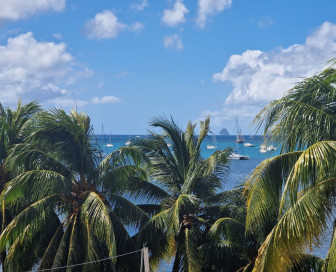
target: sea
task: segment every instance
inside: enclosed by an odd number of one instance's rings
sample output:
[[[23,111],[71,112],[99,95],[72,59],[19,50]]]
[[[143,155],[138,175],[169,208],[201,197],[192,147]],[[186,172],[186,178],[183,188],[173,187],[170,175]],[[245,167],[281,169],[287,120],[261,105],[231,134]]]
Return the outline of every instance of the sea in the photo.
[[[260,153],[260,146],[264,144],[264,137],[257,135],[252,137],[248,135],[244,135],[245,140],[243,144],[235,144],[236,136],[229,135],[231,136],[215,135],[217,136],[206,137],[201,146],[201,154],[203,158],[207,158],[213,154],[217,150],[222,150],[228,147],[232,148],[236,152],[243,155],[249,156],[249,160],[230,160],[230,174],[223,182],[223,190],[230,190],[242,185],[246,180],[249,174],[253,171],[256,166],[266,159],[280,154],[280,148],[274,142],[273,145],[278,149],[264,153]],[[97,135],[97,140],[103,152],[107,154],[125,146],[125,143],[130,140],[131,141],[140,137],[147,137],[144,135]],[[332,227],[330,227],[324,236],[321,247],[312,249],[312,253],[322,258],[325,258],[327,252],[330,244]],[[173,265],[169,262],[163,262],[158,271],[171,271]],[[207,149],[207,145],[215,145],[218,147],[215,149]],[[254,147],[245,147],[244,143],[250,143],[254,144]],[[112,144],[114,146],[108,146]]]
[[[207,158],[213,154],[217,150],[222,150],[228,147],[232,148],[235,151],[240,154],[249,156],[249,160],[231,160],[229,165],[230,169],[230,176],[225,180],[223,180],[223,187],[225,190],[229,190],[243,183],[248,175],[260,162],[269,157],[279,154],[279,149],[265,153],[260,153],[259,147],[264,143],[264,136],[254,136],[253,139],[250,139],[251,136],[245,135],[245,142],[253,143],[256,147],[245,147],[244,144],[236,144],[235,142],[236,136],[227,136],[217,135],[215,138],[216,149],[207,149],[207,145],[214,145],[214,136],[206,137],[201,146],[201,154],[203,158]],[[144,135],[97,135],[98,142],[103,152],[107,154],[125,146],[125,143],[129,140],[136,139],[140,137],[147,137]],[[110,143],[114,146],[109,146]]]

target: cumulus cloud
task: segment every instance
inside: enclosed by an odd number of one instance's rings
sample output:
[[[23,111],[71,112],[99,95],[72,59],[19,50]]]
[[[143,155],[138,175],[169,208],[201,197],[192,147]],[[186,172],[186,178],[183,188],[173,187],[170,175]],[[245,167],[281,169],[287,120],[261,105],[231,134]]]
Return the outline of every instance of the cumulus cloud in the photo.
[[[165,36],[163,42],[164,46],[167,48],[169,48],[177,50],[182,50],[184,48],[183,45],[182,41],[179,35],[175,34],[170,36]]]
[[[73,57],[66,50],[66,46],[64,43],[44,42],[40,42],[36,40],[31,32],[17,36],[13,38],[9,38],[6,45],[0,45],[0,101],[3,103],[16,103],[19,98],[30,100],[38,98],[41,102],[46,100],[65,95],[67,87],[80,77],[88,76],[93,72],[86,68],[76,68],[74,64]]]
[[[107,104],[118,103],[122,101],[120,98],[113,96],[106,96],[99,98],[100,97],[95,97],[92,99],[92,103],[97,104]]]
[[[30,1],[24,0],[0,0],[0,21],[13,20],[17,20],[29,17],[37,13],[48,11],[50,10],[55,11],[61,11],[65,8],[66,0],[28,0]]]
[[[211,115],[216,124],[232,119],[236,115],[251,120],[266,104],[272,100],[280,98],[283,94],[302,78],[312,76],[326,67],[326,62],[336,56],[336,25],[329,22],[325,22],[310,35],[308,36],[303,44],[295,44],[286,48],[279,48],[268,52],[264,52],[259,50],[247,50],[239,55],[232,55],[224,68],[221,72],[214,74],[213,79],[218,82],[230,83],[232,88],[221,108],[216,111],[205,110],[202,115]]]
[[[83,100],[77,100],[66,97],[56,97],[56,98],[48,100],[48,103],[58,108],[71,108],[82,107],[88,105],[88,102]]]
[[[229,81],[233,86],[233,90],[226,99],[226,103],[245,104],[263,104],[280,97],[290,88],[303,77],[308,77],[322,69],[327,61],[336,56],[336,24],[326,22],[320,26],[317,30],[307,37],[305,43],[301,44],[296,44],[284,49],[278,49],[271,52],[265,52],[257,50],[248,50],[239,55],[232,55],[222,72],[214,74],[214,81]]]
[[[198,27],[203,28],[205,27],[209,16],[212,16],[217,14],[227,8],[231,8],[232,0],[198,0],[198,16],[196,22],[198,26]]]
[[[136,11],[141,11],[149,5],[148,2],[148,0],[142,0],[138,2],[131,5],[131,9],[138,10]]]
[[[174,4],[172,8],[164,10],[164,12],[162,18],[162,22],[167,25],[171,27],[173,27],[185,22],[185,15],[189,13],[189,11],[186,7],[183,2],[183,0],[177,0]]]
[[[84,28],[86,35],[89,39],[106,39],[115,38],[123,31],[128,30],[137,32],[141,31],[144,27],[143,23],[137,22],[130,25],[125,24],[120,22],[118,18],[111,10],[105,10],[96,14],[94,18],[87,21]]]

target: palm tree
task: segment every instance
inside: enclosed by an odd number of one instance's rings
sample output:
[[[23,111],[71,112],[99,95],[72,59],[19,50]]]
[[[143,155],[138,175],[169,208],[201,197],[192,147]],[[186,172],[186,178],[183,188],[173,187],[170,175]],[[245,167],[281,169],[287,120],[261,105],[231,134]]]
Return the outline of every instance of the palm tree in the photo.
[[[10,179],[12,175],[10,171],[4,166],[4,162],[7,157],[9,152],[13,145],[24,142],[25,135],[27,126],[32,120],[32,118],[36,113],[40,111],[40,108],[35,101],[22,106],[20,100],[17,107],[14,111],[9,108],[5,108],[0,104],[0,172],[0,192],[2,192],[6,184]],[[1,205],[0,215],[1,229],[2,231],[4,229],[11,217],[11,215],[6,209],[5,205]],[[4,264],[6,257],[6,251],[2,251],[0,252],[2,271],[6,271]]]
[[[55,109],[49,112],[40,113],[31,128],[25,143],[16,144],[11,151],[6,161],[6,166],[17,175],[6,184],[2,197],[5,204],[16,215],[3,231],[0,236],[0,249],[7,252],[6,265],[9,271],[19,271],[28,270],[37,265],[38,269],[54,268],[88,262],[92,264],[68,268],[67,271],[121,271],[133,266],[127,260],[112,258],[103,262],[93,262],[99,259],[111,257],[134,250],[134,244],[127,227],[138,227],[148,221],[148,216],[138,207],[123,196],[123,188],[130,178],[146,178],[145,173],[138,168],[135,160],[130,161],[121,149],[110,154],[100,162],[98,156],[100,149],[95,143],[89,116],[72,111],[69,115],[62,110]],[[134,261],[139,260],[141,254],[133,255]],[[28,261],[22,264],[22,260]]]
[[[163,258],[168,258],[174,256],[173,272],[182,271],[200,271],[203,266],[203,259],[201,247],[205,240],[207,232],[215,221],[223,215],[219,206],[211,203],[216,203],[221,196],[216,193],[222,186],[223,180],[228,174],[228,155],[232,151],[228,148],[216,151],[207,159],[201,158],[201,145],[204,139],[208,135],[210,119],[200,122],[200,131],[198,136],[195,135],[195,124],[189,122],[186,131],[182,131],[175,122],[164,117],[158,117],[151,122],[152,127],[162,129],[163,135],[152,132],[145,138],[137,139],[129,149],[131,150],[143,152],[147,159],[147,171],[150,178],[150,182],[134,182],[129,192],[135,196],[141,196],[137,192],[137,186],[147,186],[147,193],[142,196],[153,203],[138,205],[153,217],[141,230],[138,235],[140,241],[146,241],[152,250],[152,262],[158,262]],[[164,233],[160,247],[152,247],[151,242],[152,234],[160,231]]]
[[[266,160],[261,163],[251,175],[245,186],[245,192],[247,196],[247,215],[246,228],[249,233],[258,233],[262,242],[255,264],[254,271],[282,271],[286,270],[303,271],[303,267],[309,267],[310,271],[320,271],[323,262],[325,271],[336,271],[336,233],[334,227],[332,241],[325,262],[311,255],[310,250],[321,245],[324,235],[335,219],[334,215],[336,190],[336,174],[335,170],[336,154],[336,70],[331,67],[317,75],[306,79],[299,83],[282,98],[272,102],[256,116],[256,121],[259,126],[265,125],[265,134],[270,135],[282,144],[282,150],[287,152]]]
[[[215,204],[213,201],[206,203],[220,205],[221,211],[223,217],[218,219],[213,224],[209,230],[205,244],[203,247],[204,249],[205,262],[207,265],[205,271],[231,271],[251,271],[250,268],[253,267],[255,259],[257,255],[258,244],[256,238],[253,234],[245,235],[246,209],[246,198],[242,193],[242,188],[239,188],[221,193],[221,197],[216,199]]]

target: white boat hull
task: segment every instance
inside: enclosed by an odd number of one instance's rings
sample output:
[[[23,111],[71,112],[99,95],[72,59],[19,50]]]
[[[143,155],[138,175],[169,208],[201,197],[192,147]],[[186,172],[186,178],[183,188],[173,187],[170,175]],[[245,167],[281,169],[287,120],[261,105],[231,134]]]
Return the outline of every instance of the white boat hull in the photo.
[[[232,160],[249,160],[249,156],[243,155],[236,153],[232,153],[229,155],[229,159]]]

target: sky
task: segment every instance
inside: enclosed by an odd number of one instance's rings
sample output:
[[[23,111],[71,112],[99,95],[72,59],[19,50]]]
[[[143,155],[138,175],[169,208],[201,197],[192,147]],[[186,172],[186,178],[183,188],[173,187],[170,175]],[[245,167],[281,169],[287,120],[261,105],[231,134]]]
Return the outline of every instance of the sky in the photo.
[[[326,61],[336,57],[336,0],[285,0],[281,1],[257,0],[253,1],[243,0],[102,0],[98,1],[76,0],[0,0],[0,103],[14,108],[20,98],[24,103],[36,100],[45,108],[59,107],[69,111],[77,107],[78,111],[87,113],[91,117],[96,133],[101,133],[103,124],[105,134],[145,134],[151,119],[158,116],[172,116],[183,128],[189,120],[195,122],[209,115],[211,119],[211,128],[214,133],[225,127],[231,134],[235,134],[235,120],[237,115],[243,134],[255,133],[250,124],[253,118],[267,103],[280,97],[304,77],[312,76],[327,66]]]

